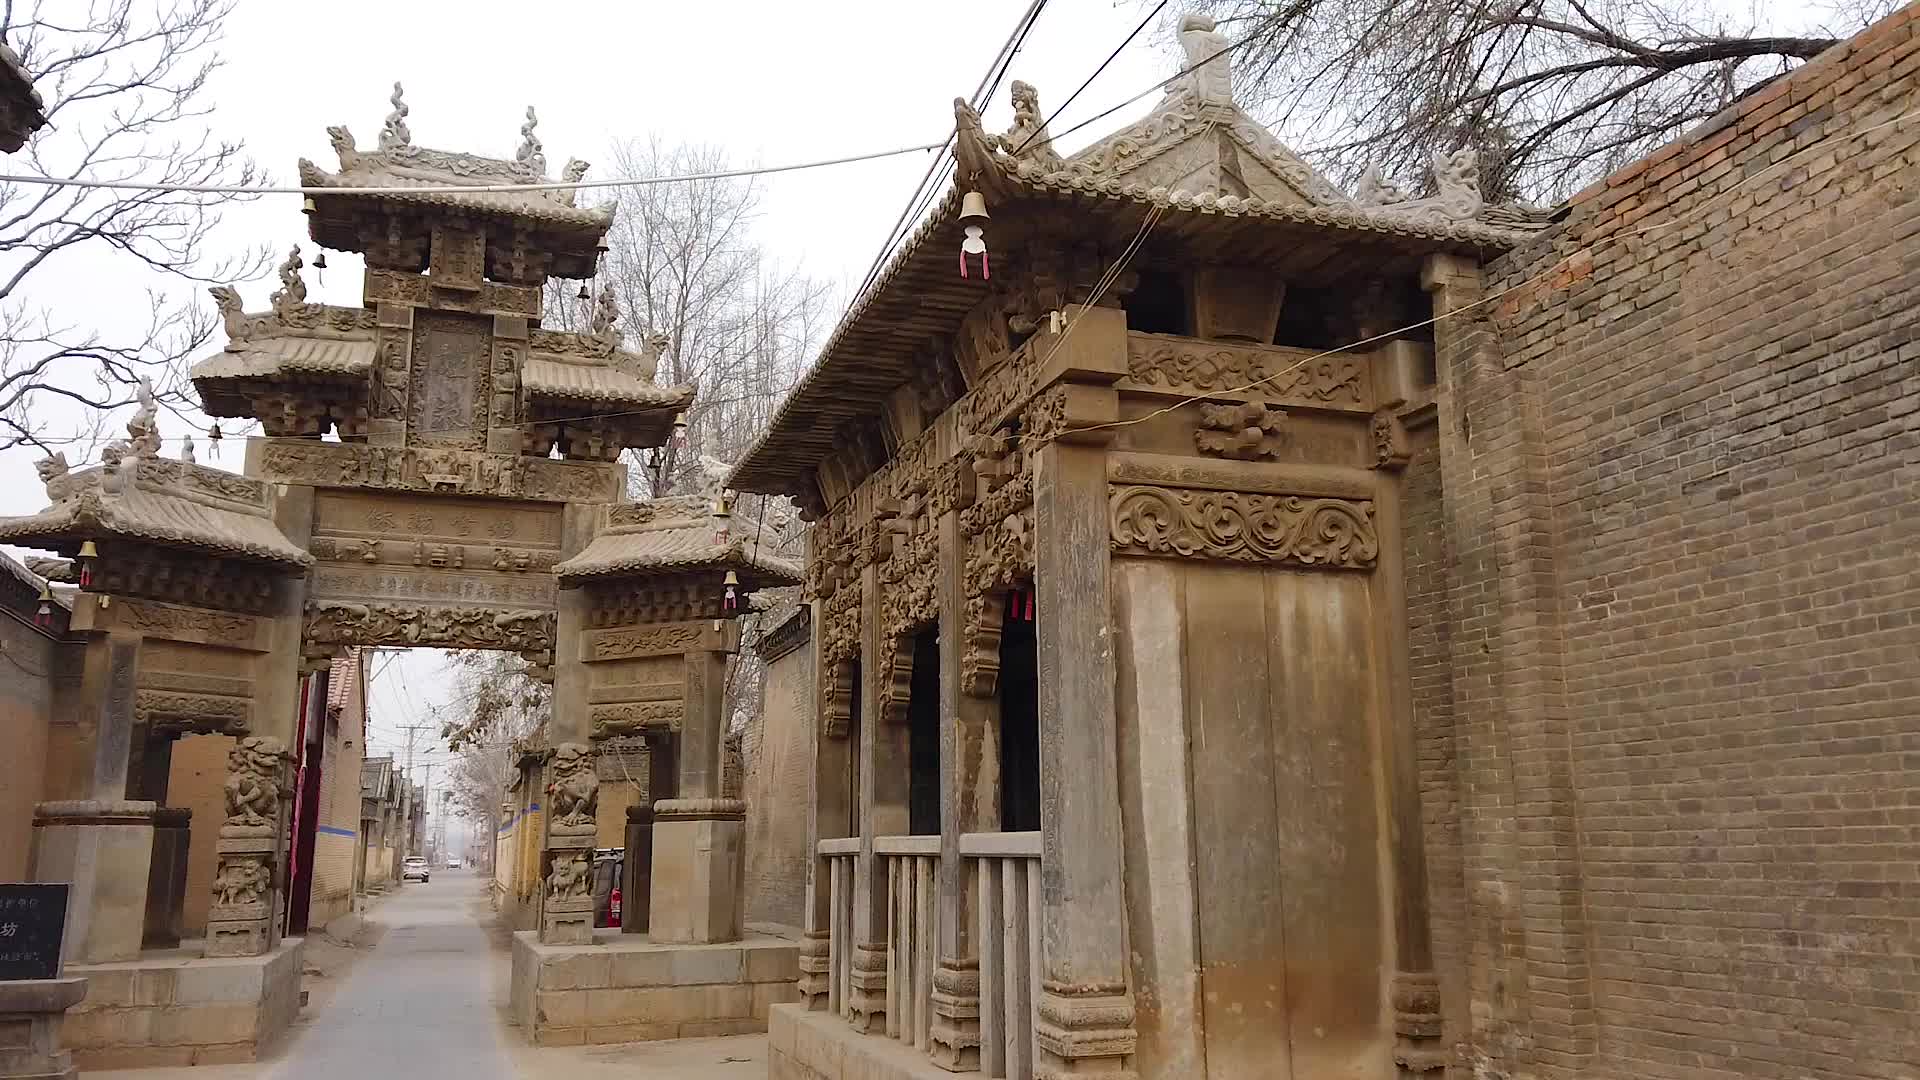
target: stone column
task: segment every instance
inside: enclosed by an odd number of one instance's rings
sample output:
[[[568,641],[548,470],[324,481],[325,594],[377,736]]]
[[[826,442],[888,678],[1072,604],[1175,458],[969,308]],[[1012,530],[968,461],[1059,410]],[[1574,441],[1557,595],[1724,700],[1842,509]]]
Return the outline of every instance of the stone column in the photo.
[[[880,588],[876,563],[879,523],[867,525],[861,540],[860,566],[862,658],[861,662],[859,799],[860,845],[854,864],[852,934],[847,1015],[850,1025],[865,1034],[885,1031],[887,987],[889,885],[873,843],[877,836],[905,834],[909,827],[908,789],[909,767],[906,728],[888,715],[898,645],[887,641],[880,614]]]
[[[290,756],[284,743],[276,736],[252,736],[239,741],[229,753],[225,793],[226,816],[215,843],[216,868],[206,934],[205,954],[210,957],[264,955],[277,940],[276,879],[280,867],[286,821],[282,795],[290,785]]]
[[[999,766],[997,680],[987,679],[971,686],[962,678],[966,650],[977,646],[966,593],[966,538],[959,527],[959,506],[938,515],[939,575],[941,853],[938,889],[939,937],[932,1004],[931,1057],[938,1066],[958,1073],[980,1068],[980,973],[975,904],[976,889],[958,844],[963,833],[994,831],[999,828]],[[961,473],[948,478],[956,494],[975,483],[969,462],[961,461]],[[988,616],[997,623],[997,608]]]
[[[70,1053],[61,1049],[60,1031],[66,1010],[84,998],[87,980],[75,977],[43,980],[0,981],[0,1080],[75,1080],[80,1074],[72,1063]]]
[[[845,717],[839,715],[842,691],[851,697],[851,664],[842,660],[828,665],[823,659],[824,603],[814,600],[811,646],[816,685],[815,710],[808,746],[811,757],[804,924],[804,934],[799,957],[799,989],[808,1010],[823,1011],[831,1006],[831,930],[833,923],[830,863],[819,855],[820,841],[848,836],[852,809],[850,740]]]
[[[1043,974],[1036,1012],[1037,1077],[1132,1077],[1135,1040],[1126,935],[1117,746],[1116,679],[1109,583],[1108,503],[1105,446],[1119,408],[1114,390],[1067,381],[1045,390],[1028,415],[1054,418],[1049,438],[1035,454],[1035,541],[1043,830],[1041,927]],[[1124,371],[1127,344],[1123,314],[1092,309],[1062,352],[1067,365]]]
[[[745,803],[722,795],[725,725],[724,702],[726,659],[738,646],[738,624],[728,621],[721,623],[715,647],[686,652],[683,732],[679,739],[676,796],[654,800],[654,854],[649,935],[657,942],[716,943],[741,939],[742,880],[744,873]]]
[[[79,700],[87,703],[93,734],[87,799],[43,803],[36,807],[30,875],[35,882],[72,882],[63,956],[73,963],[96,963],[137,960],[143,936],[153,838],[154,801],[128,799],[129,790],[136,789],[134,703],[141,641],[137,635],[106,633],[95,636],[86,646]],[[97,596],[81,595],[74,621],[77,629],[90,629],[99,617]]]
[[[554,747],[547,767],[545,889],[539,937],[543,944],[584,945],[593,944],[594,918],[591,863],[597,831],[598,772],[592,747],[582,742],[563,742]]]

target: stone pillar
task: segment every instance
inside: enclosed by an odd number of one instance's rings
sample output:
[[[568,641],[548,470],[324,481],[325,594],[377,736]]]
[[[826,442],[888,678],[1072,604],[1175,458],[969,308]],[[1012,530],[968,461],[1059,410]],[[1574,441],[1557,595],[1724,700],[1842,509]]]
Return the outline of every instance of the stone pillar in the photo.
[[[969,685],[963,677],[963,662],[968,649],[975,646],[966,591],[966,538],[959,527],[959,506],[949,506],[937,518],[940,564],[938,581],[940,672],[941,860],[937,890],[939,936],[932,1003],[931,1058],[940,1067],[957,1072],[973,1071],[980,1066],[980,973],[975,904],[976,890],[959,845],[961,834],[999,829],[999,765],[997,681],[989,679]],[[969,462],[961,461],[961,474],[949,478],[956,492],[975,483]]]
[[[78,977],[40,980],[0,981],[0,1080],[73,1080],[79,1076],[68,1052],[61,1049],[60,1031],[66,1010],[84,998],[87,980]]]
[[[879,523],[871,523],[861,538],[860,566],[862,657],[861,669],[859,799],[860,848],[854,860],[852,932],[847,1017],[853,1028],[866,1034],[885,1031],[887,987],[889,885],[873,843],[877,836],[906,834],[909,827],[907,730],[888,714],[900,648],[888,640],[881,620],[877,557]]]
[[[1036,578],[1043,827],[1041,926],[1043,972],[1036,1013],[1037,1077],[1132,1077],[1135,1040],[1126,935],[1117,747],[1116,680],[1109,584],[1108,500],[1104,444],[1119,408],[1114,390],[1069,381],[1046,389],[1028,415],[1055,417],[1056,428],[1034,457]],[[1125,368],[1126,336],[1123,314],[1091,309],[1063,352],[1068,365]]]
[[[644,934],[650,929],[652,856],[654,822],[651,804],[627,806],[624,840],[625,851],[620,886],[622,895],[621,932],[625,934]]]
[[[220,826],[215,844],[216,864],[206,935],[205,955],[233,957],[263,955],[274,947],[278,934],[275,900],[287,819],[283,796],[290,786],[290,756],[283,741],[276,736],[252,736],[239,741],[229,753],[225,790],[226,818]]]
[[[799,989],[808,1010],[825,1011],[832,1005],[831,969],[832,927],[831,865],[819,855],[820,841],[848,836],[852,814],[851,751],[847,717],[840,715],[841,691],[851,698],[852,663],[846,661],[826,662],[823,657],[824,605],[817,599],[814,603],[812,643],[816,684],[815,712],[809,742],[811,761],[803,942],[799,954]]]
[[[64,958],[80,964],[136,960],[143,935],[156,803],[127,797],[138,785],[135,756],[145,745],[135,740],[134,704],[141,642],[138,636],[104,632],[87,643],[79,700],[87,703],[94,732],[86,799],[43,803],[36,807],[30,875],[37,882],[72,882],[64,948]],[[82,594],[74,622],[81,630],[95,625],[101,598]]]
[[[72,963],[90,964],[137,960],[142,943],[156,806],[150,801],[92,799],[40,803],[35,808],[30,876],[36,882],[70,882],[72,886],[66,919],[63,959]]]
[[[547,772],[545,884],[539,938],[543,944],[582,945],[593,944],[594,918],[591,863],[597,830],[598,771],[591,746],[578,742],[563,742],[554,747]]]
[[[143,945],[148,948],[178,948],[184,934],[184,909],[191,836],[191,809],[160,806],[155,812],[154,827]]]
[[[649,933],[654,941],[680,943],[716,943],[740,940],[745,824],[745,802],[723,797],[722,780],[726,723],[724,704],[726,662],[739,643],[738,624],[728,621],[718,649],[698,649],[686,652],[683,732],[679,738],[676,798],[655,798],[653,872]]]

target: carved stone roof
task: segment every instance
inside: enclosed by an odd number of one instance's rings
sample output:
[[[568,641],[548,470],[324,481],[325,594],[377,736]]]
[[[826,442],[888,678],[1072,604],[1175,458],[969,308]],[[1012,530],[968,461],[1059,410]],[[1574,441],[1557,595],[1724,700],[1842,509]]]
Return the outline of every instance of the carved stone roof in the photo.
[[[20,593],[22,599],[37,600],[43,581],[56,580],[35,571],[32,564],[43,560],[29,558],[25,565],[0,551],[0,570],[4,570],[5,576],[27,592]],[[70,610],[72,605],[71,591],[64,589],[51,589],[52,603]]]
[[[1459,218],[1428,205],[1362,206],[1325,180],[1232,103],[1230,74],[1217,62],[1180,81],[1154,112],[1066,160],[1052,152],[1031,87],[1015,84],[1015,128],[1005,135],[988,135],[967,103],[956,100],[956,184],[845,314],[815,362],[728,479],[737,491],[809,495],[817,465],[833,448],[844,422],[879,412],[886,397],[912,377],[930,342],[954,333],[963,317],[991,293],[991,282],[958,276],[956,257],[964,232],[957,218],[964,191],[981,191],[992,215],[984,230],[995,272],[1017,271],[1037,243],[1061,244],[1061,222],[1069,239],[1115,253],[1128,247],[1151,213],[1156,219],[1135,262],[1224,262],[1283,278],[1310,278],[1323,289],[1389,276],[1412,279],[1426,255],[1448,252],[1481,259],[1518,245],[1535,232],[1534,220],[1518,213]],[[1182,22],[1181,45],[1195,61],[1218,55],[1210,21],[1190,17]]]
[[[493,192],[447,190],[451,187],[542,183],[548,179],[517,162],[408,146],[386,150],[352,151],[338,172],[330,172],[304,158],[297,162],[301,186],[333,188],[351,195],[355,189],[412,189],[405,192],[362,196],[389,203],[456,210],[482,216],[532,222],[567,231],[604,232],[614,217],[610,207],[574,207],[545,191]]]
[[[648,408],[683,409],[693,402],[694,389],[687,386],[662,387],[629,371],[600,362],[534,353],[525,362],[521,382],[531,396],[598,404],[617,404]]]
[[[724,520],[713,516],[704,497],[674,497],[612,508],[609,528],[594,538],[579,554],[554,566],[561,587],[576,587],[592,580],[702,569],[735,570],[743,576],[746,589],[794,585],[803,581],[800,565],[773,554],[737,525],[723,533]]]
[[[122,540],[191,550],[299,570],[312,565],[312,556],[286,539],[273,522],[268,484],[192,463],[146,457],[129,457],[112,470],[103,466],[59,475],[49,480],[49,494],[58,500],[35,515],[0,519],[0,542],[72,554],[86,541]]]

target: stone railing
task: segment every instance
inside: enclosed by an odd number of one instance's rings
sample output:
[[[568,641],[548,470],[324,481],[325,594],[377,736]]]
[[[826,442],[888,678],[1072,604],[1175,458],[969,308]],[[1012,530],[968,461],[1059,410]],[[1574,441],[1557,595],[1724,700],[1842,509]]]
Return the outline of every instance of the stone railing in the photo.
[[[827,979],[828,989],[828,1012],[845,1017],[850,996],[852,923],[854,897],[854,865],[858,855],[860,837],[820,840],[817,853],[829,864],[830,901],[829,953]]]
[[[962,857],[971,864],[978,893],[979,1008],[981,1073],[986,1077],[1031,1077],[1035,1060],[1033,1008],[1038,996],[1041,971],[1039,924],[1041,833],[1037,832],[964,834],[959,841]]]
[[[873,845],[876,853],[886,865],[889,894],[887,1009],[886,1034],[924,1051],[930,1047],[934,967],[937,955],[937,914],[936,883],[938,875],[940,836],[877,837]]]

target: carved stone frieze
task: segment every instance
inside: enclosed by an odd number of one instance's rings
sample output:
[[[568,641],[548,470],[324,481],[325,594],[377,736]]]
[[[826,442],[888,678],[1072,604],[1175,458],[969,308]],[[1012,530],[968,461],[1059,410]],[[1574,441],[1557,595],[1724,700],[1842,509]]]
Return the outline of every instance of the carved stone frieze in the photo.
[[[1287,439],[1287,414],[1280,409],[1258,401],[1231,405],[1202,404],[1199,408],[1199,426],[1195,433],[1195,447],[1204,453],[1241,460],[1254,461],[1277,458]]]
[[[121,597],[149,599],[164,603],[230,612],[257,613],[264,611],[272,600],[274,584],[279,575],[254,563],[208,557],[202,554],[143,544],[114,543],[109,557],[100,559],[95,567],[91,591]]]
[[[596,627],[615,627],[641,623],[656,623],[725,618],[724,593],[715,575],[691,574],[664,578],[638,578],[595,584],[590,590],[592,606],[588,615],[589,624]]]
[[[390,447],[314,442],[268,444],[260,458],[260,476],[267,480],[320,487],[363,487],[456,494],[482,494],[541,501],[578,502],[612,502],[619,494],[622,471],[618,466],[601,463],[561,461],[463,450]]]
[[[255,511],[272,506],[268,490],[264,482],[221,470],[184,461],[154,457],[142,460],[138,469],[136,486],[145,489],[168,489],[167,494],[185,493],[203,498],[240,504]]]
[[[1115,553],[1185,557],[1243,562],[1270,562],[1344,568],[1371,568],[1380,551],[1371,501],[1109,484],[1110,545]]]
[[[843,586],[824,602],[821,623],[821,656],[823,664],[858,660],[860,655],[860,620],[861,602],[860,589],[856,586]]]
[[[241,648],[252,648],[261,622],[254,617],[198,608],[136,601],[122,601],[111,609],[118,624],[149,636],[215,643]]]
[[[435,646],[445,648],[493,648],[521,651],[545,650],[553,647],[556,614],[552,611],[410,606],[390,603],[357,603],[334,601],[317,601],[308,604],[304,639],[318,644]]]
[[[632,659],[645,657],[677,655],[703,648],[709,644],[709,629],[697,623],[675,623],[666,625],[639,627],[595,632],[588,637],[583,659],[589,662]]]
[[[589,713],[591,737],[597,740],[613,736],[633,734],[647,729],[682,730],[686,709],[683,701],[652,701],[593,705]]]
[[[368,268],[363,292],[368,303],[381,302],[475,313],[515,315],[535,319],[541,316],[541,299],[538,288],[483,280],[474,289],[445,288],[441,281],[414,274],[378,268]]]
[[[133,711],[135,722],[148,725],[150,730],[238,735],[251,730],[252,710],[251,698],[142,688],[135,693]]]
[[[1361,357],[1344,354],[1319,356],[1303,351],[1256,345],[1239,345],[1175,336],[1131,333],[1128,344],[1128,376],[1118,384],[1123,389],[1212,392],[1329,409],[1371,412],[1366,365]]]
[[[821,695],[820,712],[823,733],[827,738],[846,739],[851,729],[854,689],[854,668],[851,661],[841,660],[824,665],[819,685]]]

